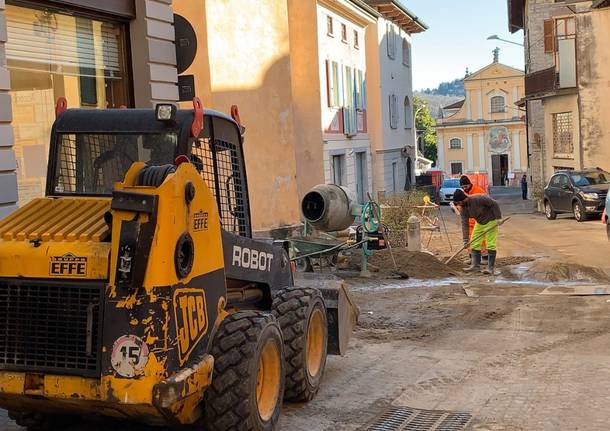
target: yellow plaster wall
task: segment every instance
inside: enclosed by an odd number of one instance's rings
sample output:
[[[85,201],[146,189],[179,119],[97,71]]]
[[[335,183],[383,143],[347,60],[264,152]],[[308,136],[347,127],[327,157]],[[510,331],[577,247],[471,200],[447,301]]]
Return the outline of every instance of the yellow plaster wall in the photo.
[[[174,11],[189,20],[196,29],[199,44],[196,61],[184,74],[194,74],[196,89],[206,107],[227,112],[233,103],[239,106],[242,121],[247,129],[245,137],[245,151],[254,231],[260,231],[298,223],[300,219],[299,202],[296,176],[297,166],[295,155],[295,125],[292,94],[289,19],[288,3],[271,0],[208,0],[197,2],[190,0],[174,0]],[[316,86],[313,82],[311,88],[315,90]]]
[[[383,150],[383,125],[381,84],[380,45],[383,39],[380,35],[385,34],[385,27],[382,31],[378,26],[377,22],[366,27],[365,32],[365,48],[367,53],[366,76],[367,112],[367,122],[368,132],[371,144],[372,160],[374,168],[373,189],[376,193],[381,190],[385,189],[384,184],[384,167],[383,154],[377,151]]]
[[[325,182],[323,159],[323,135],[321,125],[322,112],[320,102],[321,98],[327,96],[321,94],[320,75],[318,69],[319,50],[317,36],[317,5],[316,1],[288,0],[288,14],[291,67],[291,76],[294,122],[294,143],[296,158],[297,187],[299,200],[313,187]]]

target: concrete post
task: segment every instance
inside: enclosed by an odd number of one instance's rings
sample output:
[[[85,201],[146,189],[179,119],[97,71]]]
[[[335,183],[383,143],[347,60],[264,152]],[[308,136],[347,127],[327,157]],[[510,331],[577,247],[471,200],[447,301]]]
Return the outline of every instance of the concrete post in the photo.
[[[407,247],[408,251],[416,252],[421,251],[421,224],[420,220],[417,216],[413,215],[408,219],[407,226]]]

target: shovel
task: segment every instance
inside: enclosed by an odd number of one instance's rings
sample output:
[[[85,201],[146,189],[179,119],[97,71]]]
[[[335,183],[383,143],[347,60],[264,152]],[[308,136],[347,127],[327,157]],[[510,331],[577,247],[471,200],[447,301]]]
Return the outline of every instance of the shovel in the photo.
[[[392,247],[385,234],[385,228],[382,231],[382,236],[386,245],[387,245],[391,258],[393,263],[394,269],[392,273],[400,278],[404,279],[408,279],[411,277],[405,272],[399,271],[392,249]],[[373,205],[374,217],[381,222],[379,215],[377,212],[377,207]],[[368,193],[368,197],[370,201],[372,201],[372,197],[369,191]]]
[[[462,252],[470,247],[473,242],[481,238],[489,232],[493,230],[498,228],[512,218],[508,217],[498,222],[495,226],[494,226],[487,229],[482,232],[475,237],[474,237],[466,244],[459,250],[445,261],[445,265],[449,264],[452,261]]]

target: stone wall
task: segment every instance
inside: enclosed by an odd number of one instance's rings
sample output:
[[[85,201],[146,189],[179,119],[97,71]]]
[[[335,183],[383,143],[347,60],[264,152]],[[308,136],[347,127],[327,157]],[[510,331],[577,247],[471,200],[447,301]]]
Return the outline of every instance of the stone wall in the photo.
[[[132,21],[130,27],[135,105],[142,108],[149,108],[160,102],[178,102],[178,96],[174,22],[172,6],[172,0],[136,0],[136,19]]]

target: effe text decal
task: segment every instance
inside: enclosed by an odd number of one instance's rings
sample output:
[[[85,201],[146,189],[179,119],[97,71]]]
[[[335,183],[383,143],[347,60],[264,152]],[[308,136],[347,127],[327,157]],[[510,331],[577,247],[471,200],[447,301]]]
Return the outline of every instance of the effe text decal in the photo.
[[[232,265],[246,269],[256,270],[270,272],[273,259],[273,254],[238,246],[233,246],[233,252]]]
[[[200,289],[181,288],[176,290],[174,294],[174,308],[177,336],[178,334],[178,348],[181,365],[187,360],[195,347],[202,337],[207,333],[208,321],[204,290]]]
[[[208,229],[208,212],[200,211],[194,214],[193,229],[196,232],[203,231],[207,231]]]
[[[51,257],[50,260],[49,274],[53,276],[78,277],[87,277],[87,257],[78,257],[70,253],[64,254],[66,255],[55,257]]]

